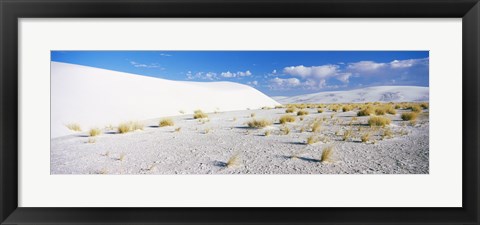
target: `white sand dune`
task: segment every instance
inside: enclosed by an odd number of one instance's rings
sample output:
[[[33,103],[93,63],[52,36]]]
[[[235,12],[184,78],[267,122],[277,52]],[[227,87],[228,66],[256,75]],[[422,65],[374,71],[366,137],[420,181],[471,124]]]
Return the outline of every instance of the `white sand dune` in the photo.
[[[280,103],[343,103],[366,102],[429,102],[429,87],[407,86],[377,86],[375,87],[371,87],[359,89],[344,91],[321,92],[317,93],[287,97],[284,96],[272,97]]]
[[[122,122],[148,119],[169,116],[179,115],[181,110],[190,114],[195,110],[200,109],[206,112],[221,111],[244,110],[248,108],[254,109],[266,106],[272,107],[279,104],[274,100],[252,87],[232,82],[197,82],[175,81],[131,74],[96,68],[65,63],[51,62],[51,137],[53,138],[73,133],[65,125],[77,122],[85,130],[95,127],[102,128],[109,125],[115,126]]]

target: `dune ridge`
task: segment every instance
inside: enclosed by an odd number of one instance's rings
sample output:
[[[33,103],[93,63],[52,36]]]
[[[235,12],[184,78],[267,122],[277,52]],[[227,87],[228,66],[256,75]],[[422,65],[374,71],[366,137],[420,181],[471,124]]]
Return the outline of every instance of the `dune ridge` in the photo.
[[[242,110],[249,108],[254,109],[266,106],[273,107],[279,103],[257,90],[249,86],[232,82],[202,82],[176,81],[144,76],[79,65],[56,62],[51,62],[51,138],[67,135],[73,133],[66,125],[76,123],[80,125],[83,131],[95,127],[101,128],[110,125],[116,126],[119,122],[151,119],[160,117],[180,115],[181,112],[190,114],[195,110],[200,109],[206,112]]]

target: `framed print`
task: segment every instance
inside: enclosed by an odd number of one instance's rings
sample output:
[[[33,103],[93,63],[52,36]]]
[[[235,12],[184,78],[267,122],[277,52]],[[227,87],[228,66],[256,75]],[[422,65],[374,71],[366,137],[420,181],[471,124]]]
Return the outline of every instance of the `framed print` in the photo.
[[[197,1],[37,1],[1,1],[1,170],[1,224],[168,224],[239,224],[293,223],[298,224],[478,224],[478,165],[479,5],[477,0],[455,1],[432,0],[400,1]]]

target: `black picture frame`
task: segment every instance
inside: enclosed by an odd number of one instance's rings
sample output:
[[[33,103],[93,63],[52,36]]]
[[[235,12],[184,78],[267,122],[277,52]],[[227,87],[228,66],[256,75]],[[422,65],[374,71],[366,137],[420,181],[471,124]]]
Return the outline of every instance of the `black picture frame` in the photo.
[[[288,224],[447,224],[479,224],[479,126],[479,103],[480,5],[478,0],[255,0],[145,0],[141,1],[129,0],[110,1],[76,0],[0,0],[1,25],[0,78],[1,91],[0,130],[0,218],[1,224]],[[463,98],[463,148],[463,207],[459,208],[32,208],[18,207],[18,56],[18,18],[74,18],[78,17],[96,18],[169,17],[210,17],[217,18],[238,17],[261,18],[272,17],[277,18],[310,17],[349,18],[462,18],[463,72],[462,76],[463,88],[462,92]]]

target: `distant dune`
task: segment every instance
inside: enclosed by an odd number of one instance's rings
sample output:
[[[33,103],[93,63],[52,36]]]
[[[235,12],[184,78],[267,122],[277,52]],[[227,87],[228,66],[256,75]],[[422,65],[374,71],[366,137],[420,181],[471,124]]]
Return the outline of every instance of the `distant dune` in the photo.
[[[102,128],[108,125],[116,126],[120,122],[151,119],[166,116],[180,115],[180,111],[190,114],[195,110],[200,109],[206,112],[221,111],[244,110],[248,108],[254,109],[266,106],[272,107],[279,104],[277,102],[259,91],[249,86],[231,82],[197,82],[175,81],[125,73],[91,67],[55,62],[51,62],[51,137],[53,138],[73,133],[66,128],[66,124],[78,123],[84,131],[94,127]]]
[[[317,93],[287,97],[283,96],[273,97],[275,100],[283,104],[292,103],[344,103],[367,102],[425,102],[429,101],[429,87],[407,86],[378,86],[376,87],[371,87],[359,89],[344,91],[321,92]]]

